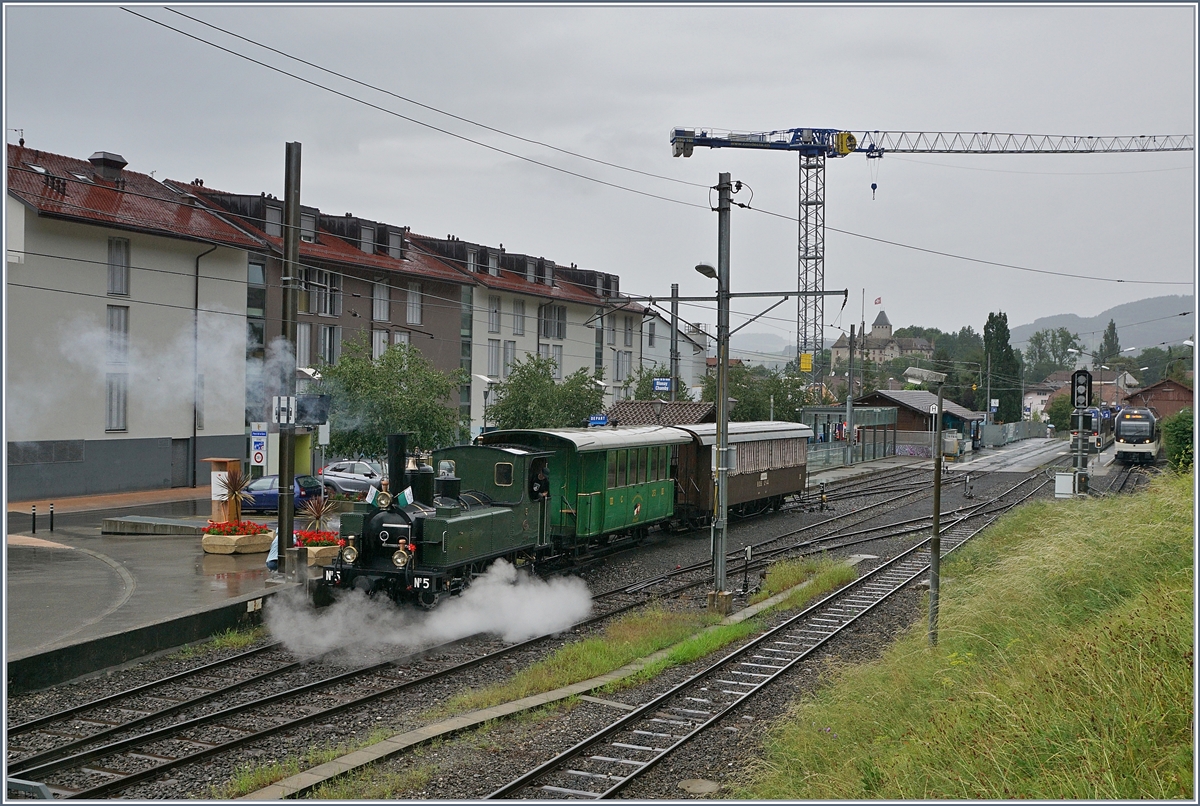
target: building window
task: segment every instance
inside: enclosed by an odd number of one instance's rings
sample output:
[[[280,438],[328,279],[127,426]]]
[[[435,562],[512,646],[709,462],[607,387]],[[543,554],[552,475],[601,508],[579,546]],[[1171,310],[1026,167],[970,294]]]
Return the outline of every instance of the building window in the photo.
[[[373,359],[380,359],[388,347],[389,335],[388,331],[384,330],[372,330],[372,355]]]
[[[499,333],[501,329],[501,298],[497,295],[490,295],[488,305],[488,332],[493,333]]]
[[[318,333],[318,358],[326,364],[335,364],[340,356],[341,326],[320,325]]]
[[[652,321],[648,323],[647,343],[649,347],[655,347],[655,322]]]
[[[633,346],[633,317],[629,316],[624,316],[624,346],[629,347]]]
[[[127,373],[108,373],[106,377],[106,431],[127,431]]]
[[[487,373],[489,377],[499,377],[501,369],[501,342],[497,339],[488,339],[488,371]]]
[[[108,294],[125,296],[129,295],[130,279],[130,247],[129,240],[124,238],[108,238]]]
[[[606,343],[609,345],[615,345],[615,314],[611,313],[604,318],[604,325],[606,336]]]
[[[488,273],[493,276],[499,276],[500,273],[498,259],[498,254],[490,252],[488,254]]]
[[[422,295],[421,284],[418,282],[409,282],[408,286],[407,307],[407,323],[414,325],[422,325]]]
[[[313,214],[301,214],[300,218],[301,228],[300,239],[305,242],[312,243],[316,243],[316,216]]]
[[[247,295],[247,316],[265,317],[266,299],[266,293],[265,270],[263,265],[259,263],[248,263]]]
[[[614,380],[618,383],[622,383],[628,380],[631,368],[632,360],[632,351],[619,351],[615,353],[616,363],[614,374]]]
[[[403,344],[408,345],[411,341],[411,334],[406,331],[395,331],[393,334],[393,344]]]
[[[506,340],[503,344],[503,360],[501,368],[501,378],[507,378],[511,369],[511,367],[515,360],[516,342],[512,340]]]
[[[513,312],[513,316],[512,335],[525,335],[525,301],[514,299],[512,304]]]
[[[301,367],[307,367],[311,365],[311,323],[298,323],[296,334],[296,351],[297,365]]]
[[[372,317],[374,321],[381,321],[385,322],[390,321],[390,285],[385,282],[377,282],[373,284],[373,302]]]
[[[195,412],[196,426],[197,430],[204,430],[204,426],[205,377],[204,374],[198,374],[196,380],[196,391]]]
[[[308,271],[309,278],[305,284],[310,293],[309,308],[308,312],[320,315],[341,316],[341,284],[342,278],[340,274],[317,269]]]
[[[473,273],[477,272],[478,270],[477,252],[474,250],[467,250],[467,271]]]
[[[550,353],[550,344],[540,343],[538,345],[538,354],[540,358],[549,359],[551,354]]]
[[[268,236],[277,237],[282,237],[282,231],[283,211],[281,207],[267,205],[265,208],[265,232]]]
[[[129,308],[125,306],[107,306],[108,356],[108,363],[115,364],[123,364],[127,362],[128,350],[128,340]]]
[[[563,376],[563,349],[562,345],[551,345],[551,357],[555,364],[553,372],[553,378],[557,380],[561,380]]]
[[[375,254],[375,228],[370,226],[362,226],[360,234],[360,247],[362,251],[368,254]]]
[[[550,338],[561,340],[566,339],[566,307],[561,305],[545,305],[539,311],[541,322],[541,334],[543,338]]]
[[[247,357],[253,359],[261,360],[265,358],[265,320],[257,318],[247,318]]]
[[[391,257],[398,260],[403,258],[403,244],[404,242],[403,233],[394,231],[390,231],[388,235],[389,246],[388,251]]]
[[[536,261],[527,258],[526,263],[526,269],[525,278],[527,282],[532,283],[536,282]]]

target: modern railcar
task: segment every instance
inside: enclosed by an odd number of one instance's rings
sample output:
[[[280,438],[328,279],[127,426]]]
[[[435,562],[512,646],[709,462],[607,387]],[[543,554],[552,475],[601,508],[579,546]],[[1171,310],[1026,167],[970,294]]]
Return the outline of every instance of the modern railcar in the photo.
[[[1121,410],[1116,416],[1114,421],[1115,459],[1128,464],[1139,463],[1153,463],[1157,460],[1161,446],[1161,432],[1158,415],[1154,409],[1142,407],[1130,407]]]
[[[1106,407],[1091,407],[1084,409],[1076,409],[1073,414],[1072,424],[1076,415],[1082,413],[1086,415],[1083,431],[1071,428],[1072,452],[1077,451],[1079,447],[1079,440],[1083,441],[1084,449],[1089,453],[1098,453],[1103,451],[1113,443],[1114,425],[1114,414],[1112,410]]]

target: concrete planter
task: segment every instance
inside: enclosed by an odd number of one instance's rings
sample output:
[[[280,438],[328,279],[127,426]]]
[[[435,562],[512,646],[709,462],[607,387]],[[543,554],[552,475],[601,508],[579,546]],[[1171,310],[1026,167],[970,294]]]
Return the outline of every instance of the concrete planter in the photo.
[[[309,566],[318,565],[326,565],[331,564],[336,560],[339,550],[339,546],[335,545],[331,546],[307,547],[307,562]]]
[[[256,535],[202,535],[202,546],[205,553],[218,554],[253,553],[265,553],[269,551],[274,538],[274,531],[269,531]]]

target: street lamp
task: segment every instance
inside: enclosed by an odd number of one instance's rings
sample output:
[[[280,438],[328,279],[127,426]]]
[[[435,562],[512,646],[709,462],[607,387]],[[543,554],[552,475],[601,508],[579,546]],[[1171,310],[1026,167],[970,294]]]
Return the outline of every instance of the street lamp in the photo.
[[[657,425],[661,425],[661,417],[664,407],[664,401],[660,399],[656,398],[651,403]]]
[[[937,400],[935,434],[935,444],[933,453],[934,469],[932,536],[930,543],[930,588],[928,637],[930,645],[937,646],[937,636],[938,601],[940,582],[940,518],[943,399],[946,374],[910,366],[903,376],[912,383],[932,383],[937,385]]]

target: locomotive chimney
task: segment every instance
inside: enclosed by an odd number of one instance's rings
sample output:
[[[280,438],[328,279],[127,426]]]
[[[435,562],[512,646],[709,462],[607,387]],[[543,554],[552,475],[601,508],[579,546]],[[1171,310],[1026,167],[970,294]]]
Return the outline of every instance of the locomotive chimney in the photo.
[[[389,480],[389,490],[394,496],[409,487],[411,483],[408,476],[407,467],[407,454],[406,450],[408,433],[387,435],[387,449]]]

